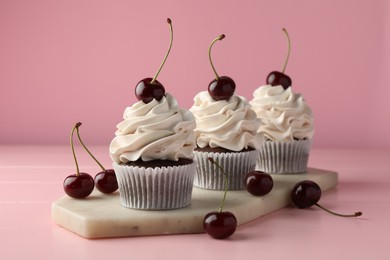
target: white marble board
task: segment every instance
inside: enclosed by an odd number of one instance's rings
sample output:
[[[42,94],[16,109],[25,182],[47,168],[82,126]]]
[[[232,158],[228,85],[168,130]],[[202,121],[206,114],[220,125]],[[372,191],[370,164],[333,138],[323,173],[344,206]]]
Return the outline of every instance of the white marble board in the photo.
[[[194,188],[191,206],[182,209],[161,211],[149,211],[129,209],[120,205],[119,193],[105,195],[95,190],[87,199],[73,199],[67,196],[62,197],[52,203],[52,217],[56,224],[85,238],[98,238],[121,237],[155,235],[173,234],[200,233],[204,232],[202,225],[203,218],[206,213],[217,210],[220,204],[223,195],[223,191],[213,191]],[[289,205],[289,194],[294,184],[300,180],[309,179],[318,183],[323,191],[336,187],[338,182],[338,176],[337,172],[312,168],[308,168],[308,173],[289,175],[273,175],[274,187],[270,193],[262,197],[256,197],[245,191],[228,191],[224,209],[234,213],[240,225]]]

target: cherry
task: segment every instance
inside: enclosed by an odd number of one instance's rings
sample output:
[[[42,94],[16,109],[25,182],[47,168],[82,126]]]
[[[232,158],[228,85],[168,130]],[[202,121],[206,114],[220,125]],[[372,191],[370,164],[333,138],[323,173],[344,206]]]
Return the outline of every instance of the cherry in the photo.
[[[283,73],[278,71],[272,71],[267,77],[267,84],[271,85],[272,86],[281,86],[285,89],[286,89],[291,86],[292,82],[290,77]]]
[[[150,102],[154,99],[158,101],[160,101],[165,94],[165,89],[163,85],[158,81],[156,80],[152,83],[151,83],[153,79],[151,78],[145,78],[138,83],[135,89],[135,94],[138,100],[142,100],[146,104]]]
[[[73,175],[69,175],[64,181],[63,185],[65,193],[69,196],[73,198],[84,198],[88,196],[92,193],[94,186],[94,181],[92,177],[92,176],[87,173],[78,172],[77,174]]]
[[[115,171],[112,169],[108,169],[97,173],[97,174],[94,179],[96,188],[101,192],[107,194],[111,193],[117,190],[118,188],[117,177],[116,179]]]
[[[273,186],[273,181],[272,176],[261,171],[254,171],[249,173],[245,176],[245,186],[247,191],[253,195],[258,196],[263,196],[267,194],[272,190]]]
[[[79,127],[82,124],[80,123],[76,123],[71,132],[70,141],[73,157],[75,161],[76,167],[76,174],[70,175],[65,178],[63,185],[64,190],[67,195],[73,198],[84,198],[90,195],[94,188],[94,179],[87,173],[80,173],[78,164],[74,149],[73,136],[75,129]]]
[[[77,136],[80,143],[86,151],[100,167],[103,170],[97,174],[94,179],[96,188],[97,188],[100,192],[108,194],[113,192],[117,190],[118,189],[118,185],[115,173],[116,172],[112,169],[105,169],[103,166],[95,157],[86,146],[80,137],[79,128],[81,126],[81,122],[76,128]]]
[[[225,203],[228,187],[228,182],[227,175],[221,166],[210,157],[209,156],[209,161],[216,165],[221,170],[224,175],[224,187],[225,185],[224,195],[220,206],[218,211],[213,211],[206,214],[203,221],[203,227],[207,234],[214,238],[219,239],[224,239],[230,236],[235,232],[237,225],[237,220],[234,214],[228,211],[223,211],[224,201]]]
[[[211,56],[211,51],[212,47],[215,43],[216,42],[221,40],[225,38],[225,37],[224,33],[216,38],[212,41],[209,47],[209,60],[212,68],[216,77],[213,81],[211,81],[208,87],[208,91],[210,95],[213,99],[217,101],[222,100],[229,100],[232,95],[234,94],[236,86],[235,82],[230,77],[226,76],[222,76],[220,77],[217,73],[214,67]]]
[[[361,216],[363,212],[356,212],[353,214],[342,214],[336,213],[325,208],[317,203],[321,196],[321,190],[320,186],[316,183],[310,180],[305,180],[297,183],[293,188],[290,195],[293,205],[297,207],[302,209],[310,207],[314,205],[326,211],[331,214],[342,217],[354,217]]]
[[[285,74],[284,73],[289,59],[291,46],[290,38],[286,29],[285,28],[281,29],[283,30],[287,38],[288,42],[288,51],[286,59],[283,67],[282,72],[277,71],[273,71],[269,74],[268,75],[266,80],[267,84],[271,85],[272,86],[277,86],[281,85],[284,89],[286,89],[291,86],[292,82],[290,77]]]
[[[235,231],[237,226],[237,222],[236,218],[233,213],[227,211],[223,212],[214,211],[207,214],[206,215],[203,222],[203,226],[204,228],[211,237],[218,239],[223,239],[228,237],[232,235]]]
[[[144,103],[148,103],[155,99],[159,102],[165,94],[165,89],[163,85],[159,82],[158,83],[157,78],[161,70],[164,65],[171,50],[172,45],[173,41],[173,31],[172,22],[170,18],[167,18],[167,23],[169,24],[170,28],[170,42],[168,50],[163,60],[154,77],[152,78],[146,78],[137,83],[136,87],[135,88],[135,94],[138,100],[142,100]]]

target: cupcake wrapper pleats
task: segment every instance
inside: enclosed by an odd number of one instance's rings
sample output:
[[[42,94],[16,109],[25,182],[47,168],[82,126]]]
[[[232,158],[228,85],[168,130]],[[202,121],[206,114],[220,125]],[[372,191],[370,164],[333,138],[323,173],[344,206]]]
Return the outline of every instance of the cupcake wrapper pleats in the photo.
[[[192,164],[171,167],[151,168],[138,167],[114,164],[113,165],[117,178],[119,189],[121,204],[125,207],[136,209],[153,210],[161,210],[182,208],[190,205],[191,201],[193,182],[196,166],[195,160]]]
[[[258,157],[258,153],[257,149],[252,151],[234,153],[223,153],[205,152],[195,151],[195,157],[198,163],[197,170],[194,181],[194,186],[200,188],[214,190],[224,190],[224,176],[219,168],[208,160],[209,157],[213,158],[224,170],[226,172],[228,179],[228,190],[240,190],[245,189],[244,179],[246,174],[255,170],[256,165],[256,161]]]
[[[295,141],[289,142],[266,141],[261,147],[259,151],[259,157],[257,163],[256,169],[270,174],[289,174],[302,173],[307,172],[308,159],[312,141],[310,140],[293,140]]]

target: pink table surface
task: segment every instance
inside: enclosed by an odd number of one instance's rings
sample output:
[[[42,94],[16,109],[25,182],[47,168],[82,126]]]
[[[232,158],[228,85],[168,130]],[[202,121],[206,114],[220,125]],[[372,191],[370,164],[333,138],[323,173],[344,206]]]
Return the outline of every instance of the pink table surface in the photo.
[[[299,210],[291,207],[285,208],[241,226],[231,238],[226,240],[215,240],[203,234],[177,235],[89,240],[78,236],[56,225],[51,218],[51,203],[64,194],[62,188],[62,181],[67,175],[75,173],[69,146],[0,146],[0,259],[131,259],[192,259],[260,259],[390,259],[390,246],[389,242],[390,224],[390,150],[354,150],[314,149],[311,154],[309,166],[318,168],[339,171],[339,184],[337,188],[324,193],[320,203],[336,211],[349,213],[359,210],[365,214],[358,219],[334,217],[319,209]],[[100,169],[77,147],[81,170],[95,174]],[[111,162],[105,146],[94,146],[90,148],[108,169]]]

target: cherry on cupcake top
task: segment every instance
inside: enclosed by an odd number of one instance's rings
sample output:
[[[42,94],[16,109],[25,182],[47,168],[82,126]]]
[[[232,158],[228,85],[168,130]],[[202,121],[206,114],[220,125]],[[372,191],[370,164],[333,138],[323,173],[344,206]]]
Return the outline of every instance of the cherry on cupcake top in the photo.
[[[235,91],[236,85],[232,78],[231,78],[227,76],[219,76],[214,67],[211,56],[211,50],[213,45],[218,41],[220,41],[225,38],[225,37],[224,33],[216,38],[212,41],[209,47],[209,59],[210,63],[215,75],[215,80],[211,81],[208,87],[208,91],[210,95],[213,99],[217,101],[222,100],[229,100],[232,95],[233,97],[233,95]]]
[[[283,67],[282,72],[277,71],[273,71],[267,75],[266,83],[272,86],[277,86],[281,85],[284,89],[286,89],[291,86],[292,82],[290,77],[284,73],[289,59],[291,46],[290,38],[288,33],[286,29],[284,28],[282,29],[285,34],[287,38],[288,44],[288,51],[286,59]]]
[[[164,65],[171,50],[172,45],[173,41],[173,29],[172,22],[170,18],[167,18],[167,23],[169,24],[170,30],[170,42],[168,50],[163,60],[154,77],[152,78],[148,77],[143,79],[139,82],[137,84],[135,88],[135,94],[138,100],[142,100],[144,103],[148,103],[155,99],[159,102],[165,94],[165,89],[163,85],[158,81],[157,82],[157,78],[161,70]]]

